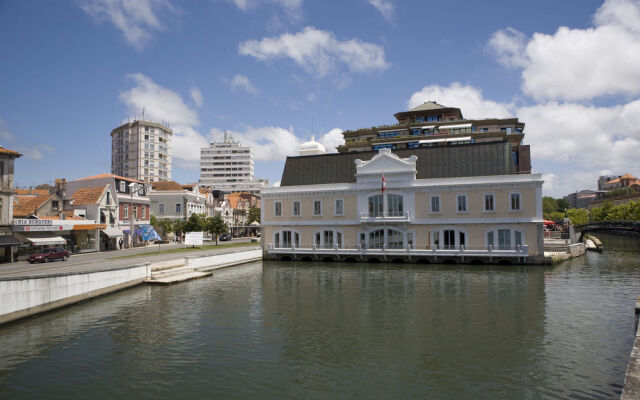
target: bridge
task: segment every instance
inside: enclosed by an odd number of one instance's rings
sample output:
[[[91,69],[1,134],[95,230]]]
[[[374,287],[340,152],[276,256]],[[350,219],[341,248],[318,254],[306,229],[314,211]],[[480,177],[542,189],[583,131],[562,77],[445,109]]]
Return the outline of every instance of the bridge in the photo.
[[[603,231],[607,231],[623,233],[633,233],[640,234],[640,221],[611,221],[607,222],[597,222],[574,226],[575,231],[581,235],[588,232]]]

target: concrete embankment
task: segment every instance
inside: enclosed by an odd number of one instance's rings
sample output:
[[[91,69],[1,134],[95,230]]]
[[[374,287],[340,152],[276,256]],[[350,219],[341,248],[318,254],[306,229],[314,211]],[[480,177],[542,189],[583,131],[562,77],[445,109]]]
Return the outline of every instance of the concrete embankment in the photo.
[[[638,321],[640,314],[640,297],[635,305],[635,314],[636,324],[635,322],[636,333],[633,347],[630,355],[630,359],[628,364],[624,383],[624,387],[621,396],[621,400],[635,400],[640,399],[640,333]]]
[[[97,270],[62,273],[51,273],[44,276],[22,276],[7,278],[0,278],[0,324],[5,323],[72,304],[143,283],[155,283],[168,284],[211,275],[213,270],[263,259],[261,249],[253,249],[245,251],[237,251],[221,254],[203,254],[196,257],[183,257],[139,265],[140,261],[135,265],[122,266]]]
[[[584,243],[568,244],[550,244],[545,241],[544,264],[556,264],[572,258],[584,255],[586,251]]]

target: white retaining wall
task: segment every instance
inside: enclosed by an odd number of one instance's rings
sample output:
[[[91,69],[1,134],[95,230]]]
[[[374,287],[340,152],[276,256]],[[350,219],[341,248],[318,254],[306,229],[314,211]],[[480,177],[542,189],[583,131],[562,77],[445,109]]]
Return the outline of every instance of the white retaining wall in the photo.
[[[116,290],[142,282],[149,275],[149,269],[147,265],[105,271],[76,274],[63,274],[55,276],[27,278],[21,278],[9,280],[0,280],[0,323],[30,315],[89,298],[109,292],[109,288]]]
[[[190,258],[192,257],[186,257],[185,265],[192,269],[209,270],[253,261],[262,260],[262,249],[257,249],[255,250],[243,251],[232,253],[208,256]]]

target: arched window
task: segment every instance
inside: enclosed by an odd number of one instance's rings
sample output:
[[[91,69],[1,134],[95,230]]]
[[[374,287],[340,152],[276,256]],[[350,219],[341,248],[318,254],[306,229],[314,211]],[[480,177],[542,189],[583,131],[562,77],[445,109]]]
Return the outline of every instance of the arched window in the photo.
[[[343,238],[343,232],[339,230],[322,230],[314,232],[314,245],[318,248],[333,248],[336,244],[340,248],[344,247]]]
[[[274,233],[274,248],[289,248],[293,246],[300,247],[301,238],[300,233],[294,230],[282,230]]]
[[[369,196],[368,201],[369,215],[372,217],[378,217],[383,215],[383,197],[384,196],[380,195]]]
[[[437,249],[443,249],[447,250],[458,249],[462,246],[467,246],[468,242],[468,235],[466,230],[456,227],[444,227],[431,231],[431,247]]]
[[[403,198],[401,195],[393,194],[389,194],[387,197],[387,210],[389,216],[399,216],[403,215]]]
[[[485,243],[487,247],[491,246],[494,250],[514,250],[525,244],[524,232],[522,230],[510,227],[495,227],[485,231]]]

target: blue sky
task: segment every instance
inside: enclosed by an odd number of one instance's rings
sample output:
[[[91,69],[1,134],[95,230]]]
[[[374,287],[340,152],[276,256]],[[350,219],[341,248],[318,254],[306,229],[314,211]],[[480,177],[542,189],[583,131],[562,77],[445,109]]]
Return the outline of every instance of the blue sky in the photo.
[[[339,143],[342,130],[394,123],[393,114],[428,100],[459,107],[467,118],[518,116],[525,123],[526,143],[531,144],[534,170],[545,174],[545,194],[559,196],[577,189],[594,187],[599,173],[640,174],[640,9],[639,0],[513,2],[364,0],[342,1],[278,0],[217,0],[190,2],[167,0],[103,0],[41,1],[0,1],[0,144],[25,153],[16,163],[16,184],[23,187],[63,178],[72,179],[110,171],[110,130],[145,110],[149,118],[170,121],[175,131],[173,178],[182,183],[198,181],[199,148],[228,130],[256,152],[256,176],[279,181],[286,155],[295,155],[297,146],[315,133],[329,148]]]

